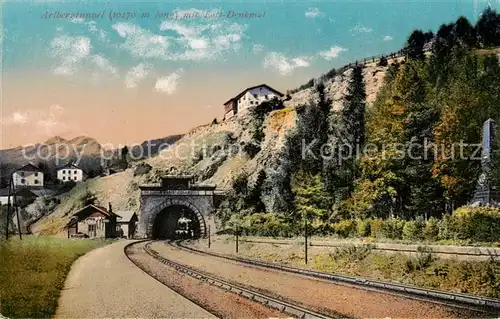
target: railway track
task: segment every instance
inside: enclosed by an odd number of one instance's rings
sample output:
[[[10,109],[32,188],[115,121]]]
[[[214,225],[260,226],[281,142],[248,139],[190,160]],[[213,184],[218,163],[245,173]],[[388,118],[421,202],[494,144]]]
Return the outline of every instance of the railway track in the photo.
[[[500,258],[500,254],[496,253],[494,247],[482,247],[476,251],[472,252],[458,251],[454,251],[436,250],[436,248],[430,248],[424,245],[425,246],[419,246],[417,247],[424,248],[426,253],[439,255],[462,256],[473,257],[496,258]],[[382,251],[394,252],[411,253],[419,253],[419,248],[401,248],[383,247],[378,244],[370,244],[373,250]],[[241,242],[252,243],[257,243],[275,245],[293,245],[295,242],[272,240],[250,239],[241,239]],[[311,241],[309,244],[310,247],[324,247],[341,248],[349,246],[345,244],[326,243],[322,243]],[[481,249],[488,249],[488,252],[482,252]],[[362,248],[363,244],[357,244],[356,246],[361,246]]]
[[[380,281],[357,277],[347,276],[329,273],[315,271],[256,260],[246,258],[229,256],[221,253],[209,252],[186,246],[179,241],[176,241],[175,246],[180,249],[202,255],[207,255],[228,260],[234,261],[248,265],[261,268],[297,274],[305,276],[328,281],[333,283],[346,285],[364,289],[388,293],[413,299],[426,301],[456,308],[471,310],[494,316],[500,315],[500,300],[480,297],[464,294],[447,292],[422,288],[414,286]]]
[[[150,241],[146,239],[135,242],[129,244],[124,247],[124,254],[134,265],[140,269],[146,274],[156,279],[157,281],[173,290],[180,295],[210,313],[215,317],[219,317],[218,314],[214,313],[204,305],[197,300],[183,293],[177,289],[168,285],[163,282],[153,274],[148,271],[146,267],[145,267],[135,260],[130,256],[130,251],[132,247],[137,245],[144,244]]]
[[[239,284],[226,280],[221,279],[207,273],[201,271],[189,266],[184,265],[164,257],[149,246],[153,241],[146,240],[129,244],[125,249],[125,253],[129,259],[138,267],[150,275],[147,270],[142,267],[127,255],[127,247],[140,244],[144,245],[143,250],[150,256],[156,260],[166,265],[171,267],[177,271],[183,273],[196,279],[208,283],[208,284],[247,299],[251,301],[256,302],[274,310],[293,316],[294,318],[327,319],[336,318],[306,308],[297,304],[291,302],[287,302],[257,291],[244,287]],[[184,295],[178,291],[176,291],[194,303],[209,311],[196,300]]]

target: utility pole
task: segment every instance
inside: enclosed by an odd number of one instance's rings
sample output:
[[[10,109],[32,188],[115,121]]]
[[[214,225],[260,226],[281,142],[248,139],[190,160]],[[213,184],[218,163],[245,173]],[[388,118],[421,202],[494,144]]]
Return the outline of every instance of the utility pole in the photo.
[[[211,246],[211,237],[210,239],[211,235],[211,229],[209,224],[208,227],[208,248],[212,247]]]
[[[304,228],[305,246],[305,263],[307,266],[308,258],[308,229],[307,216],[307,212],[305,215]]]
[[[8,230],[9,232],[9,222],[11,203],[11,198],[12,180],[12,174],[9,179],[9,184],[8,197],[6,222],[6,227],[5,231],[6,239],[7,241],[9,237]]]
[[[238,225],[236,225],[236,253],[238,253],[239,240],[238,236],[239,230]]]
[[[20,222],[19,213],[19,209],[18,205],[17,200],[15,189],[15,186],[13,189],[13,197],[14,201],[13,202],[16,215],[18,228],[19,236],[20,240],[22,240],[22,232]]]

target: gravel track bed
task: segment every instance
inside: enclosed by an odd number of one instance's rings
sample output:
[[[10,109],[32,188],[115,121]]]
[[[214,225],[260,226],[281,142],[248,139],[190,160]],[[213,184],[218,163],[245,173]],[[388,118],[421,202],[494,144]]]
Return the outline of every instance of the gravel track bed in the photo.
[[[220,318],[288,318],[289,316],[278,311],[223,290],[179,272],[172,268],[156,260],[143,251],[143,244],[139,244],[128,248],[127,252],[129,257],[135,262],[139,264],[145,271],[156,279],[183,296],[193,301],[200,306],[216,316]]]
[[[210,256],[205,256],[181,250],[162,242],[155,242],[150,245],[152,249],[174,261],[191,266],[206,272],[217,275],[221,278],[239,283],[277,297],[280,296],[289,302],[299,302],[304,306],[319,312],[351,317],[374,318],[388,317],[397,318],[469,318],[479,317],[480,314],[462,309],[457,309],[429,302],[410,299],[389,294],[329,283],[324,281],[293,274],[247,266],[236,262]]]

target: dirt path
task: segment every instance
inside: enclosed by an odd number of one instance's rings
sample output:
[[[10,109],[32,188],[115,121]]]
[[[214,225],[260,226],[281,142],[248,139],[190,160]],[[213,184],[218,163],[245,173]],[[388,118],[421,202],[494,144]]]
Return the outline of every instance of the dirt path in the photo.
[[[150,318],[154,317],[169,318],[214,318],[211,314],[168,288],[136,267],[124,254],[124,247],[131,241],[121,241],[92,251],[77,260],[73,265],[65,283],[65,287],[61,294],[55,318]]]
[[[329,283],[292,274],[249,267],[235,262],[209,256],[204,256],[179,250],[162,242],[152,243],[151,248],[173,260],[217,275],[223,278],[235,281],[248,286],[258,287],[268,293],[278,295],[290,300],[301,302],[306,306],[318,311],[333,311],[351,317],[365,317],[420,318],[467,318],[475,315],[468,311],[451,309],[447,307],[427,302],[414,300],[392,295]]]

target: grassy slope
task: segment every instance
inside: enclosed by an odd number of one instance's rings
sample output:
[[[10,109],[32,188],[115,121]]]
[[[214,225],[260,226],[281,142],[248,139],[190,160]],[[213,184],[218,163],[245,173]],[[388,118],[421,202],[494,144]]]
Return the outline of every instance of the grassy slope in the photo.
[[[158,155],[143,161],[153,166],[153,170],[149,174],[133,177],[133,168],[109,176],[91,179],[76,186],[67,195],[51,214],[42,218],[30,227],[35,234],[66,236],[64,227],[72,213],[83,206],[82,199],[87,191],[94,193],[97,199],[96,204],[107,207],[110,201],[115,211],[124,210],[134,210],[139,212],[139,204],[140,192],[137,186],[151,183],[154,178],[169,173],[189,173],[201,177],[213,160],[207,159],[197,163],[194,159],[195,155],[204,147],[210,148],[217,146],[231,145],[230,136],[234,137],[238,143],[243,140],[248,142],[251,135],[247,118],[243,118],[239,121],[229,121],[219,125],[199,127],[183,137],[175,144]],[[202,182],[206,183],[215,184],[220,188],[227,188],[235,175],[245,171],[258,173],[259,169],[264,167],[271,156],[276,154],[288,129],[294,125],[295,119],[295,113],[291,108],[273,112],[270,116],[264,130],[266,136],[262,152],[252,159],[244,154],[238,154],[223,161],[212,176]]]
[[[27,318],[45,318],[50,317],[55,313],[60,292],[64,286],[64,282],[72,264],[78,257],[95,248],[103,246],[109,242],[101,240],[69,240],[45,237],[28,236],[21,241],[17,238],[12,238],[7,242],[0,242],[0,313],[6,317]]]

